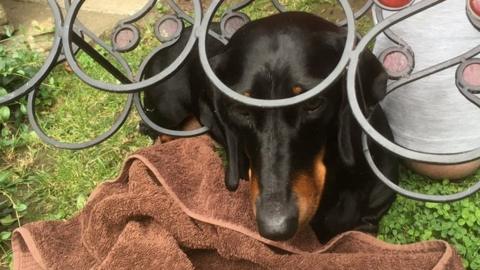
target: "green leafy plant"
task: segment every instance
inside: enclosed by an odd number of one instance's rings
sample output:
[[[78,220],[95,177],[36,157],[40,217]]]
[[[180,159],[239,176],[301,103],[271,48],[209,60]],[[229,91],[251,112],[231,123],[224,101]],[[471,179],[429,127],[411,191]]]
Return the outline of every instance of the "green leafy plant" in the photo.
[[[8,51],[4,46],[0,45],[0,97],[4,96],[18,88],[31,78],[37,72],[42,60],[38,54],[26,48],[23,48],[12,51]],[[26,116],[27,112],[26,105],[26,98],[21,99],[8,105],[0,106],[0,154],[6,149],[18,147],[24,145],[28,140],[30,136],[29,129],[26,123]],[[40,98],[48,99],[41,93]],[[44,100],[45,104],[53,101]]]
[[[22,193],[21,189],[23,188],[27,181],[19,178],[8,170],[0,172],[0,249],[6,257],[9,253],[7,252],[8,244],[12,235],[12,229],[21,225],[21,219],[26,214],[28,207],[24,201],[18,199],[17,196]]]
[[[26,202],[30,197],[28,185],[31,180],[28,173],[24,172],[18,172],[8,161],[13,152],[20,151],[25,146],[32,142],[36,141],[36,136],[30,129],[27,122],[27,103],[26,98],[22,98],[7,105],[0,106],[0,250],[3,250],[3,256],[9,256],[8,247],[11,236],[12,230],[22,224],[21,220],[26,214],[30,204]],[[21,44],[13,50],[9,50],[4,46],[0,45],[0,98],[20,87],[36,74],[43,61],[41,55],[29,49]],[[37,102],[48,106],[52,105],[54,100],[51,91],[41,91]],[[55,85],[54,79],[50,78],[49,82],[42,85],[50,88]]]
[[[464,259],[464,266],[468,269],[480,269],[480,195],[475,195],[460,201],[449,203],[427,203],[419,202],[399,196],[388,213],[382,220],[380,227],[379,238],[392,243],[409,243],[426,240],[437,239],[442,239],[452,244]],[[478,181],[480,177],[480,172],[473,176],[461,182],[439,181],[432,181],[402,168],[401,186],[407,189],[429,194],[450,194],[462,191]]]

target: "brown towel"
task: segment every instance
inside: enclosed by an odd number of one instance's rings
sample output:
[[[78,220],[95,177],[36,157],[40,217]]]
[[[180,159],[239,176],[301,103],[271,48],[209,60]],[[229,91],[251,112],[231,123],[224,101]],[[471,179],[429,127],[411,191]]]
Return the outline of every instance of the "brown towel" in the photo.
[[[13,237],[14,265],[15,269],[179,269],[386,269],[463,269],[460,259],[451,246],[441,240],[401,246],[384,243],[371,236],[357,232],[348,232],[338,236],[326,245],[320,245],[308,227],[288,242],[274,242],[263,238],[257,233],[248,196],[248,183],[243,182],[237,192],[231,193],[224,188],[222,162],[214,151],[212,141],[205,136],[188,139],[181,139],[139,151],[127,160],[121,174],[115,181],[102,184],[92,194],[84,210],[71,220],[39,222],[28,224],[16,230]]]

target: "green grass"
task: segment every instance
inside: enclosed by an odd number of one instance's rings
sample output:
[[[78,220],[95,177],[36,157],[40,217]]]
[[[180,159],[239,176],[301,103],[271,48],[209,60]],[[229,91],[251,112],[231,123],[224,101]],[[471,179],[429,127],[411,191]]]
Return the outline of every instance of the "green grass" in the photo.
[[[85,150],[76,151],[64,150],[45,145],[32,133],[28,133],[29,139],[25,146],[21,147],[14,145],[2,148],[0,156],[0,172],[8,172],[8,181],[15,184],[16,189],[1,191],[15,202],[28,206],[18,223],[22,224],[29,221],[59,219],[69,218],[83,207],[91,191],[101,182],[115,177],[126,157],[137,149],[152,144],[151,139],[136,132],[139,118],[133,110],[130,117],[117,134],[102,144]],[[84,84],[74,75],[67,72],[63,64],[56,67],[46,81],[49,83],[42,85],[41,94],[53,97],[36,112],[42,126],[50,136],[65,142],[81,142],[96,137],[107,130],[121,110],[126,99],[125,95],[107,93],[93,89]],[[114,81],[103,69],[94,64],[88,56],[80,54],[78,58],[83,67],[105,81]],[[2,245],[4,250],[0,262],[0,268],[9,265],[11,253],[5,240]],[[143,55],[131,55],[128,61],[139,62]],[[143,47],[151,44],[144,43]]]
[[[138,116],[132,113],[127,122],[117,134],[102,144],[89,149],[79,151],[61,150],[44,144],[31,132],[13,132],[9,135],[12,142],[22,141],[0,148],[0,171],[8,173],[0,176],[7,185],[1,191],[19,210],[10,213],[8,227],[0,227],[0,244],[3,250],[0,262],[0,267],[7,267],[11,260],[11,252],[8,246],[9,230],[27,222],[39,220],[56,220],[69,218],[83,207],[91,191],[101,182],[115,177],[118,172],[124,159],[131,153],[137,149],[151,144],[150,139],[140,135],[137,131]],[[82,82],[73,74],[69,73],[62,64],[56,67],[45,81],[40,92],[41,103],[37,112],[41,125],[52,138],[68,142],[81,142],[95,137],[108,129],[125,102],[125,96],[107,93],[93,89]],[[135,51],[124,54],[135,71],[147,54],[160,43],[154,38],[152,27],[143,27],[141,44]],[[78,62],[88,75],[96,79],[113,83],[119,83],[85,54],[79,53]],[[245,10],[254,20],[275,12],[272,5],[266,0],[256,1],[255,7],[250,6]],[[41,63],[44,59],[28,52],[22,59],[22,70],[34,63]],[[153,25],[154,17],[144,19],[145,25]],[[296,1],[294,5],[301,6],[301,1]],[[103,50],[98,50],[104,55],[111,60]],[[20,135],[26,138],[18,141]]]
[[[137,149],[151,144],[151,140],[137,132],[138,116],[132,112],[128,120],[118,133],[102,144],[89,149],[79,151],[61,150],[44,144],[21,123],[24,127],[9,134],[2,134],[2,140],[13,142],[8,144],[0,144],[0,198],[5,197],[12,201],[16,207],[10,215],[14,218],[13,223],[6,229],[0,224],[0,267],[8,267],[11,260],[11,252],[8,246],[8,232],[19,224],[39,220],[59,220],[71,217],[83,207],[91,191],[101,182],[116,177],[124,159]],[[479,194],[462,201],[449,204],[426,204],[399,197],[381,223],[379,238],[392,243],[408,243],[421,240],[434,239],[444,239],[455,245],[470,269],[480,269],[480,242],[479,235],[480,205]],[[42,103],[38,112],[41,124],[52,137],[69,142],[78,142],[93,138],[108,129],[125,101],[125,96],[102,92],[89,87],[59,65],[47,79],[42,88]],[[462,183],[432,182],[403,169],[401,185],[411,190],[441,194],[455,192],[464,188],[480,178],[480,174],[472,177]],[[309,11],[328,17],[337,12],[332,6],[333,0],[326,0],[321,2],[310,0],[285,0],[291,10]],[[142,41],[139,48],[124,55],[135,69],[153,47],[159,44],[153,36],[151,27],[142,29]],[[114,79],[86,55],[80,54],[78,58],[81,65],[94,78],[117,83]],[[266,0],[259,0],[244,10],[253,20],[275,13],[271,4]],[[357,23],[360,32],[364,33],[371,27],[372,21],[368,16]],[[25,65],[40,61],[30,57],[25,57]],[[145,19],[146,25],[153,25],[153,16]],[[13,122],[8,125],[21,125]],[[17,212],[20,218],[14,219]]]

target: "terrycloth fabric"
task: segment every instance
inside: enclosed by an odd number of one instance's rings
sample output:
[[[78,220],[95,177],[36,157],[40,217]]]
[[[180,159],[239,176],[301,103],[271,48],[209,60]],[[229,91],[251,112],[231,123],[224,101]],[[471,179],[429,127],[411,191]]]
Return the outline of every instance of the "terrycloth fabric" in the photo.
[[[402,246],[386,244],[368,235],[357,232],[349,232],[338,236],[324,246],[318,243],[312,231],[308,227],[289,242],[274,242],[263,238],[257,233],[248,195],[248,183],[243,182],[236,193],[230,193],[224,188],[222,162],[214,151],[212,141],[206,137],[181,139],[139,151],[127,160],[121,174],[115,181],[102,184],[92,194],[84,210],[69,221],[51,221],[28,224],[16,230],[13,235],[14,269],[142,269],[323,269],[403,269],[463,269],[460,259],[455,252],[445,241],[434,241]]]

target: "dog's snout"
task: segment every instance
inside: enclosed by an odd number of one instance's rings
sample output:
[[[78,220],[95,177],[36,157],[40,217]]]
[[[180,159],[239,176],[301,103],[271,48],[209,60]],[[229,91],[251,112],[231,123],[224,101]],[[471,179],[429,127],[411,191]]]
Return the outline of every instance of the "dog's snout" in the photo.
[[[266,238],[277,241],[287,240],[294,236],[298,228],[298,211],[295,203],[274,201],[264,200],[260,198],[257,204],[256,218],[260,235]]]

